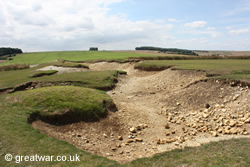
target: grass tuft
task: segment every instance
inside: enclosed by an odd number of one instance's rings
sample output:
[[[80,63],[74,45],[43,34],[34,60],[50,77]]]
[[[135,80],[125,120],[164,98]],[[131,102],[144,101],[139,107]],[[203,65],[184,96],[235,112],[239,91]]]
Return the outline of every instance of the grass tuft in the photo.
[[[127,75],[127,72],[126,71],[118,70],[117,73],[121,75]]]
[[[33,78],[45,76],[49,76],[54,74],[58,72],[57,70],[47,70],[49,71],[44,71],[38,72],[32,75],[31,78]]]
[[[0,71],[8,71],[17,70],[28,69],[29,67],[29,65],[23,64],[12,64],[14,65],[10,65],[0,66]]]

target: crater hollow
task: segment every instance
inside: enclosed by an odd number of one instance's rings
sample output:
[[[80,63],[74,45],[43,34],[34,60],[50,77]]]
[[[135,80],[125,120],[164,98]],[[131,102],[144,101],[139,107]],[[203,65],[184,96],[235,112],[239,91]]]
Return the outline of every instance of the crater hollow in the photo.
[[[183,148],[187,146],[198,146],[203,143],[234,138],[245,137],[249,138],[250,107],[249,104],[250,94],[248,88],[232,87],[228,84],[211,81],[207,78],[205,72],[182,70],[173,70],[169,69],[158,72],[148,72],[136,70],[134,68],[135,63],[116,63],[101,62],[97,63],[88,63],[90,70],[98,71],[105,70],[122,70],[127,72],[127,75],[119,76],[119,80],[116,86],[113,90],[107,92],[112,98],[117,107],[118,111],[114,113],[109,113],[107,117],[97,122],[81,122],[59,126],[52,125],[39,121],[33,122],[32,126],[44,133],[57,138],[68,142],[91,153],[106,157],[117,161],[121,163],[125,163],[143,157],[150,157],[157,153],[168,151],[177,148]]]

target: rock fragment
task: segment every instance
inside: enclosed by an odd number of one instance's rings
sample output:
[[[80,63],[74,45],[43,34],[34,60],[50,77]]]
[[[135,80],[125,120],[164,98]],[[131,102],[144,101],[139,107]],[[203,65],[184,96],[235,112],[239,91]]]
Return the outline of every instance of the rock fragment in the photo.
[[[143,142],[143,139],[141,138],[135,138],[135,141],[138,142]]]
[[[121,136],[116,137],[119,139],[117,140],[123,140],[123,137]]]
[[[136,133],[136,129],[137,128],[133,127],[129,129],[130,132],[135,133]]]

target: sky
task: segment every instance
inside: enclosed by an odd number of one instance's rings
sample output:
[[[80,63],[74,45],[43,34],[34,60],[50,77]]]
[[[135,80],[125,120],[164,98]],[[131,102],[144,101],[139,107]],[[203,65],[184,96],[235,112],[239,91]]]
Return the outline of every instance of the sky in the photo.
[[[14,47],[21,48],[24,52],[43,51],[76,50],[87,50],[91,47],[97,47],[101,50],[134,50],[135,47],[142,46],[154,46],[168,48],[179,48],[197,50],[250,50],[250,0],[146,0],[0,0],[0,47]]]

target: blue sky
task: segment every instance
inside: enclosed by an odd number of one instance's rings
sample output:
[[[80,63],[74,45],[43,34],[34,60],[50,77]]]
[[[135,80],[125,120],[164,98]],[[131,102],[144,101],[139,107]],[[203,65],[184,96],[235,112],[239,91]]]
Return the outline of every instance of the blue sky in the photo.
[[[250,0],[148,0],[63,0],[59,1],[53,0],[0,0],[0,29],[2,33],[0,35],[0,46],[20,47],[25,51],[69,50],[86,50],[92,46],[96,46],[104,50],[126,50],[133,49],[138,46],[151,46],[183,48],[188,49],[211,50],[250,50]]]

